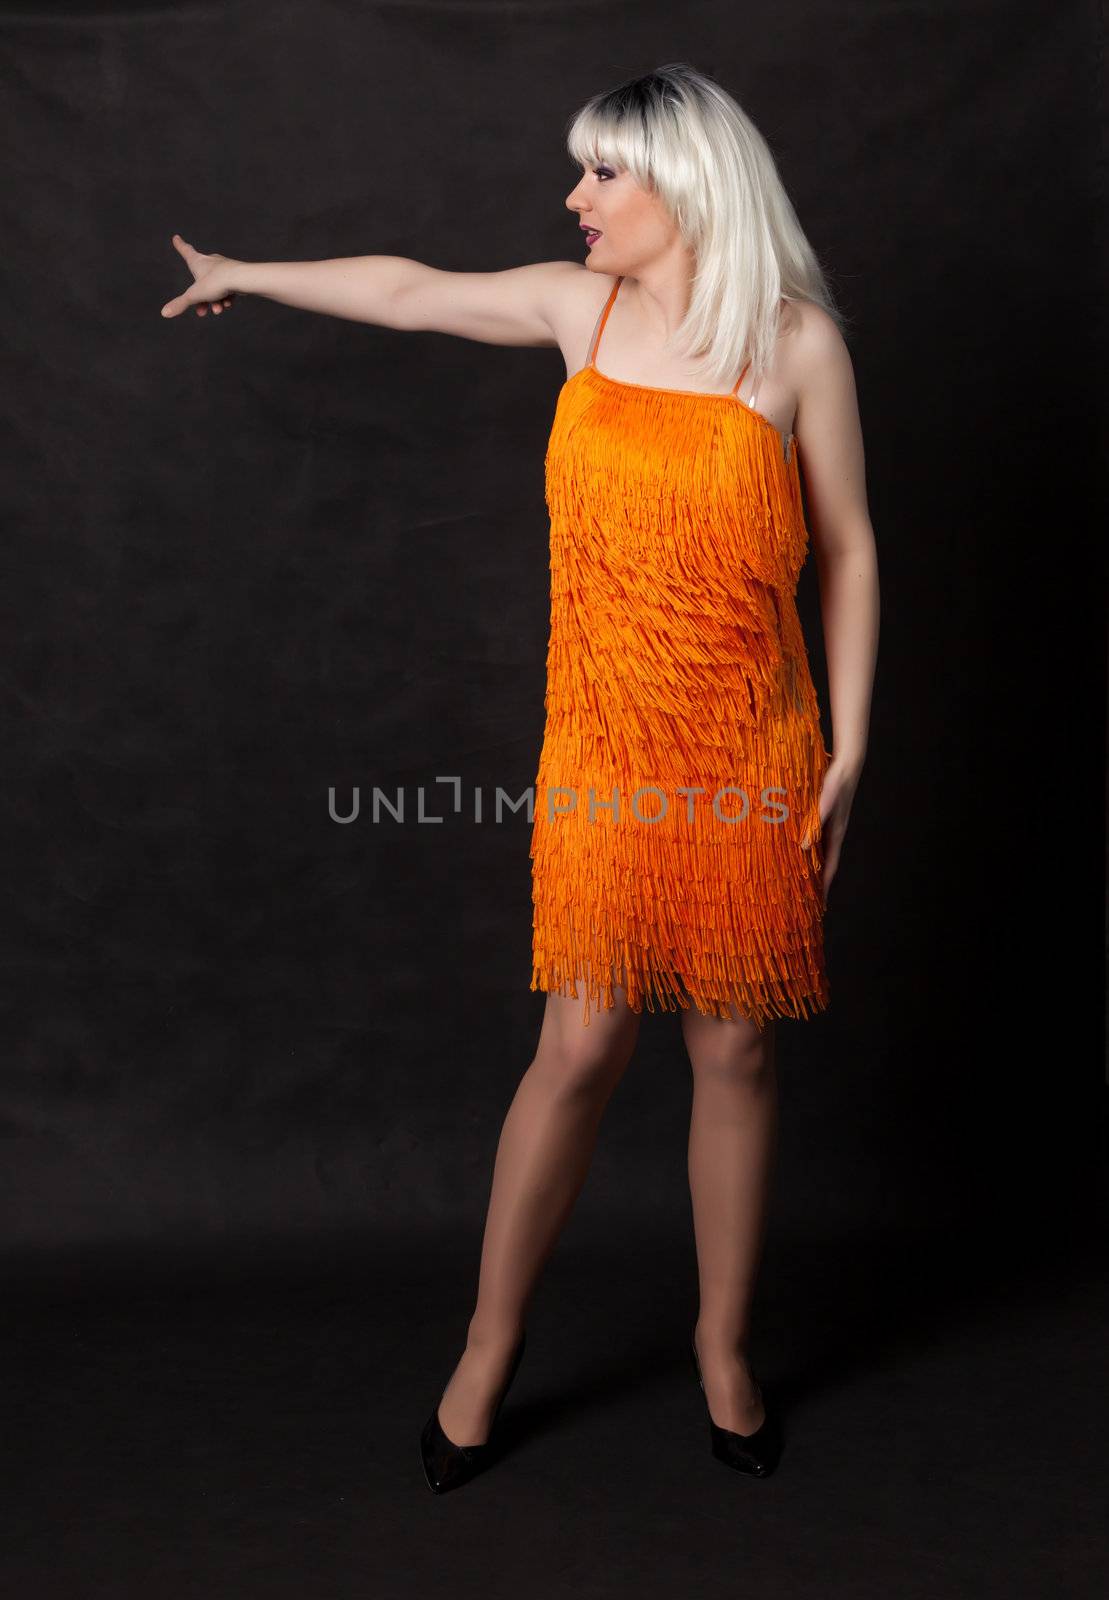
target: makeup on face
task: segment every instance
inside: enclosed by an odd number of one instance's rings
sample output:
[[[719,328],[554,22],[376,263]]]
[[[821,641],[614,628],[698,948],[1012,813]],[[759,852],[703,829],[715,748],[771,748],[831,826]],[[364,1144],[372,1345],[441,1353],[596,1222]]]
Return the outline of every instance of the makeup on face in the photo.
[[[587,249],[591,250],[596,243],[604,235],[601,230],[579,219],[579,225],[584,234]],[[599,183],[605,183],[615,177],[613,169],[605,163],[598,163],[592,170]]]

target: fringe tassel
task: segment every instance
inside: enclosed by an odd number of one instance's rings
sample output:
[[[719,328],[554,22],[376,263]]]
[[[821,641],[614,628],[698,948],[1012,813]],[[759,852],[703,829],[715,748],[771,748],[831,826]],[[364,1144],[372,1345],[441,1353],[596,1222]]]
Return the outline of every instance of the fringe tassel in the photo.
[[[828,759],[794,594],[808,546],[794,442],[737,399],[620,384],[587,365],[561,389],[544,466],[550,522],[551,622],[547,660],[546,727],[539,765],[531,846],[533,909],[532,990],[577,993],[584,982],[586,1024],[593,1004],[615,1007],[614,985],[623,981],[632,1009],[689,1009],[726,1017],[732,1004],[761,1027],[773,1016],[805,1017],[828,1006],[829,988],[823,960],[821,786]]]

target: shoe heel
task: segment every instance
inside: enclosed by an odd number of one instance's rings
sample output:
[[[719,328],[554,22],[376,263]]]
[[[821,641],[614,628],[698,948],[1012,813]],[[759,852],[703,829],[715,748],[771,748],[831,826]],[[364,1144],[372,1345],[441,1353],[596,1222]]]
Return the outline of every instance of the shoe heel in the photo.
[[[422,1429],[420,1440],[421,1460],[428,1487],[435,1493],[443,1493],[463,1485],[488,1466],[493,1454],[493,1434],[504,1401],[511,1387],[522,1359],[526,1343],[526,1328],[522,1333],[494,1410],[487,1440],[479,1445],[464,1446],[453,1443],[444,1432],[438,1418],[439,1401]]]
[[[776,1408],[752,1369],[752,1375],[762,1397],[765,1415],[762,1424],[749,1436],[718,1426],[713,1420],[708,1408],[702,1373],[694,1339],[691,1334],[691,1351],[694,1371],[705,1401],[709,1424],[711,1451],[714,1457],[730,1467],[753,1477],[768,1477],[777,1466],[781,1447],[781,1437]]]

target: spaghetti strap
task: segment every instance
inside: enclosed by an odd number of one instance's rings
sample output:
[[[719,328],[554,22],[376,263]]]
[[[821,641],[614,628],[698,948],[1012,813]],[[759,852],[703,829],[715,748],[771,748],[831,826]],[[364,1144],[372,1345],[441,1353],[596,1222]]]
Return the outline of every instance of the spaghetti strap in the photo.
[[[614,285],[606,302],[597,320],[591,340],[586,365],[590,366],[594,365],[596,351],[607,319],[620,287],[623,281],[623,277],[619,277]]]
[[[586,365],[595,366],[596,353],[610,312],[623,281],[622,275],[616,281],[597,319],[590,342]],[[747,362],[732,392],[732,396],[738,400],[738,392],[751,366],[751,361]],[[748,402],[739,402],[747,405],[750,409],[754,410],[758,387],[756,383],[756,389]]]
[[[734,397],[739,399],[738,392],[751,366],[751,361],[747,362],[732,392]],[[746,404],[749,409],[755,409],[755,404],[757,396],[758,384],[749,401],[740,403]]]
[[[738,399],[738,390],[751,366],[750,360],[743,370],[732,394]],[[745,402],[749,409],[754,410],[756,407],[757,396],[760,383],[756,383],[755,389],[749,401]],[[781,304],[786,303],[784,296]]]

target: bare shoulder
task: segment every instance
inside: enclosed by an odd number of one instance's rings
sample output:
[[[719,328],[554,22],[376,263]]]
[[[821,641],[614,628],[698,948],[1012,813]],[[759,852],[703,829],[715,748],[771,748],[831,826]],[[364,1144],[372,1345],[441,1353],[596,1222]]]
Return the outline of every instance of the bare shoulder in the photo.
[[[584,364],[592,330],[617,280],[615,275],[595,272],[577,261],[558,264],[569,269],[552,282],[551,322],[556,342],[563,352],[569,375]]]
[[[785,302],[781,329],[786,349],[791,381],[800,399],[805,392],[830,381],[842,383],[853,370],[847,345],[834,318],[819,304],[806,300],[790,300]]]

